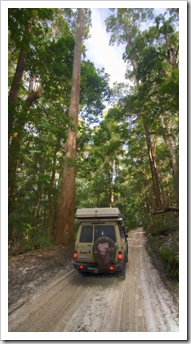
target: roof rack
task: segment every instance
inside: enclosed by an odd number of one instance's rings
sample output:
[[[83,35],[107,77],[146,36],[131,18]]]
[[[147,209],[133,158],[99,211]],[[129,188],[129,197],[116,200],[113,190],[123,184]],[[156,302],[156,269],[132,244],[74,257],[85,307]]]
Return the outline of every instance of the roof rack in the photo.
[[[107,219],[105,218],[119,219],[119,218],[123,219],[123,216],[118,208],[84,208],[82,209],[77,209],[76,214],[76,219]]]

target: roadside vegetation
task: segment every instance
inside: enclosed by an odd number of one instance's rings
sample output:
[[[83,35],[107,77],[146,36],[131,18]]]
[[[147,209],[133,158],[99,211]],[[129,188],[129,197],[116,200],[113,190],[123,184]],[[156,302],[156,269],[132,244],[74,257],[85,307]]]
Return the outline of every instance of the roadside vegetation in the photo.
[[[153,259],[153,263],[157,266],[161,265],[160,266],[160,270],[164,276],[169,278],[174,283],[174,287],[177,287],[176,283],[179,281],[179,219],[178,215],[171,214],[167,215],[161,219],[161,215],[160,214],[155,222],[154,222],[152,227],[148,228],[146,233],[147,243],[147,248]]]

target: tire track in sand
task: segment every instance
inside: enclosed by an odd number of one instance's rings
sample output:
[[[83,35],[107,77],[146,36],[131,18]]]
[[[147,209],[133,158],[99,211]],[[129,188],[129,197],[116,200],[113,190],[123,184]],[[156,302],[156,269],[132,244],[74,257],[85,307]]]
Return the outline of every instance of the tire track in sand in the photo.
[[[126,280],[121,280],[113,275],[92,275],[84,277],[73,270],[61,278],[48,285],[20,308],[16,310],[9,315],[9,331],[22,332],[153,332],[157,331],[162,332],[173,332],[178,331],[177,307],[173,304],[171,295],[165,288],[157,272],[153,267],[144,246],[144,234],[142,230],[138,229],[129,233],[129,261],[126,267]]]

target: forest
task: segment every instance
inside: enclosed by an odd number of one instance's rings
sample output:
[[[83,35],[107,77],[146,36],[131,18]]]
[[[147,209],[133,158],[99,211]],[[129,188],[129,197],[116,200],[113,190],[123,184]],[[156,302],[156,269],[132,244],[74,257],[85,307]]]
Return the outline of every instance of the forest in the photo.
[[[110,36],[110,44],[124,44],[126,48],[122,57],[126,64],[126,77],[128,84],[116,83],[109,87],[109,77],[104,68],[96,69],[94,63],[86,58],[86,48],[83,42],[88,37],[91,26],[91,9],[49,8],[10,8],[8,12],[8,80],[9,84],[8,107],[8,168],[9,248],[16,248],[20,252],[56,244],[69,245],[74,242],[76,231],[74,215],[77,208],[92,207],[119,207],[125,217],[127,231],[141,226],[152,233],[152,241],[156,237],[171,234],[176,250],[175,264],[177,264],[178,248],[179,169],[179,14],[176,8],[167,9],[163,14],[156,15],[153,8],[118,8],[110,10],[110,15],[106,20],[106,29]],[[167,259],[169,254],[166,246],[160,251]],[[142,25],[149,20],[149,26]]]

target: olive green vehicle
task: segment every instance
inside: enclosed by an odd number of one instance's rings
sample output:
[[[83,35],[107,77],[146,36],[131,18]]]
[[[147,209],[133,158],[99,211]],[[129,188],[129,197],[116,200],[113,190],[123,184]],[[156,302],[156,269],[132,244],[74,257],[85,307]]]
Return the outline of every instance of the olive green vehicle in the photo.
[[[79,273],[84,274],[90,272],[95,274],[100,273],[116,273],[121,279],[125,279],[126,263],[128,260],[128,248],[127,235],[125,231],[124,219],[118,208],[85,208],[76,210],[76,218],[80,221],[75,245],[75,249],[72,263],[74,267]]]

